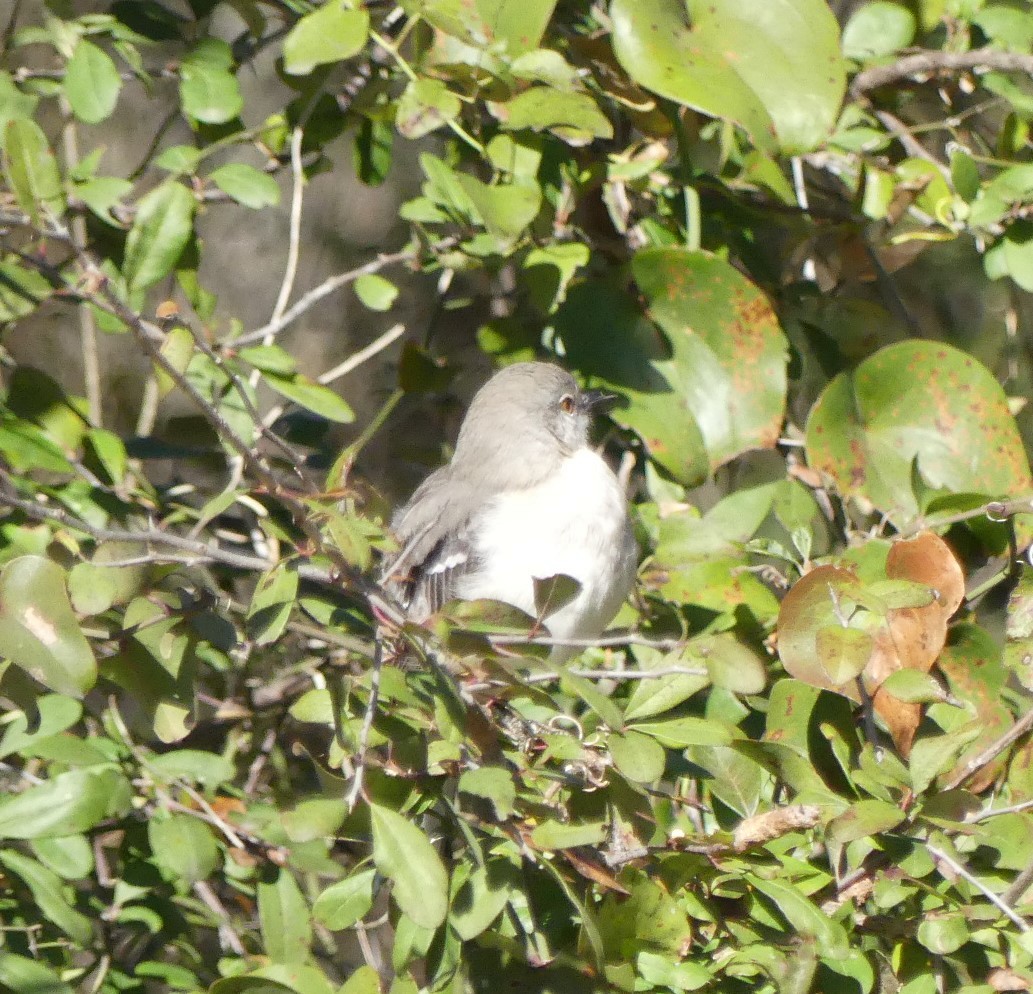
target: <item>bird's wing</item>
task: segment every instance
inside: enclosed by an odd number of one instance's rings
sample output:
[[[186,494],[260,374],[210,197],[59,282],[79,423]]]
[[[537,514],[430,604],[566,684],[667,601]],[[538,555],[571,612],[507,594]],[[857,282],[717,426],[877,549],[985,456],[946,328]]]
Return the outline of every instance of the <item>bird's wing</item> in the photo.
[[[466,573],[477,567],[471,524],[471,518],[478,504],[470,488],[462,486],[452,479],[445,468],[431,475],[417,490],[408,503],[396,515],[392,527],[402,546],[401,551],[387,566],[382,579],[385,586],[400,602],[412,620],[423,621],[454,597],[458,580]]]

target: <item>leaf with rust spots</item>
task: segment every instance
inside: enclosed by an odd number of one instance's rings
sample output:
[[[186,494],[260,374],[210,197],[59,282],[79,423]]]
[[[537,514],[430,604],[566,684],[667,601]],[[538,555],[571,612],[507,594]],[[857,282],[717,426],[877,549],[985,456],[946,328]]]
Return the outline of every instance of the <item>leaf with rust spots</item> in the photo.
[[[648,318],[634,301],[610,287],[589,283],[573,289],[557,314],[556,327],[571,364],[622,395],[626,403],[611,414],[616,422],[637,432],[653,459],[684,484],[694,484],[723,464],[749,450],[774,447],[783,423],[787,380],[787,342],[766,296],[731,265],[706,253],[674,249],[648,249],[636,254],[632,271],[647,304]]]
[[[869,502],[900,525],[914,519],[921,509],[912,484],[914,466],[929,488],[999,497],[1033,490],[1028,460],[1004,393],[992,373],[969,355],[942,343],[913,339],[885,347],[861,363],[853,373],[841,373],[825,389],[812,410],[807,425],[807,454],[809,465],[832,480],[841,493]]]
[[[897,699],[881,687],[889,675],[903,668],[928,672],[940,656],[947,637],[947,621],[963,600],[964,587],[962,571],[948,546],[936,536],[926,532],[912,540],[896,543],[889,549],[885,564],[885,578],[926,584],[937,594],[925,605],[876,610],[878,599],[872,592],[882,578],[866,576],[864,581],[853,571],[830,565],[819,566],[799,580],[782,602],[778,624],[779,655],[789,673],[810,685],[836,691],[860,703],[859,678],[902,755],[908,755],[922,714],[921,705]]]
[[[966,623],[957,625],[952,629],[949,643],[939,658],[938,667],[945,677],[952,695],[975,710],[981,733],[959,757],[955,769],[940,779],[949,783],[967,764],[969,760],[982,752],[1012,725],[1014,719],[1002,700],[1002,693],[1008,681],[1008,672],[997,644],[985,630],[975,625]],[[1003,770],[1008,755],[1002,752],[965,781],[966,789],[977,794],[989,787]]]

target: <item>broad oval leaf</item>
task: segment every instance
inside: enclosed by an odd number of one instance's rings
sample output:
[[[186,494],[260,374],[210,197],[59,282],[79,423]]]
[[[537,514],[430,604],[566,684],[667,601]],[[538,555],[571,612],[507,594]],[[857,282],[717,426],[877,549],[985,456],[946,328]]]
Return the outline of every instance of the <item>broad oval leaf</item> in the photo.
[[[614,300],[614,294],[586,284],[572,290],[557,316],[557,327],[572,364],[623,394],[628,403],[611,414],[615,421],[639,433],[652,457],[683,483],[692,483],[747,450],[774,446],[783,421],[787,378],[787,341],[768,300],[758,288],[726,262],[707,253],[675,249],[650,249],[637,253],[632,264],[634,277],[647,302],[649,315],[663,331],[662,335],[627,301]]]
[[[311,920],[308,905],[292,873],[286,867],[281,869],[272,883],[260,882],[257,887],[259,920],[266,953],[274,963],[296,967],[308,960],[312,934]]]
[[[96,45],[84,38],[79,41],[67,66],[63,83],[64,93],[73,112],[78,119],[86,123],[95,124],[109,117],[116,105],[121,86],[121,80],[117,67],[110,57]]]
[[[379,805],[370,804],[373,841],[373,857],[378,870],[393,882],[392,896],[401,910],[419,926],[430,929],[436,928],[444,921],[448,908],[448,876],[438,854],[422,831],[397,812]]]
[[[343,880],[330,885],[319,895],[313,906],[313,916],[330,930],[341,930],[349,928],[366,915],[372,906],[375,871],[370,869],[360,871]]]
[[[42,129],[35,121],[25,118],[15,118],[7,123],[3,152],[4,172],[20,208],[34,219],[39,219],[40,207],[54,215],[62,215],[66,207],[65,196],[55,156]]]
[[[252,166],[242,163],[228,163],[214,170],[208,178],[225,193],[238,203],[249,208],[256,209],[279,204],[280,190],[275,178]]]
[[[612,0],[613,44],[617,59],[633,79],[647,89],[713,116],[729,119],[744,126],[759,149],[772,151],[777,143],[786,152],[797,153],[814,149],[832,132],[845,89],[845,66],[839,50],[839,33],[835,18],[824,0],[641,0]]]
[[[1023,493],[1033,489],[1033,480],[1024,448],[1001,385],[977,359],[941,342],[911,340],[884,347],[859,365],[852,373],[841,373],[823,390],[807,422],[807,455],[810,466],[831,478],[841,493],[868,501],[899,524],[913,519],[920,512],[912,481],[915,468],[929,487],[999,496]]]
[[[8,562],[0,573],[0,656],[6,656],[41,683],[58,693],[81,698],[97,681],[97,665],[89,644],[82,632],[71,606],[66,588],[64,571],[54,562],[39,556],[22,556]]]
[[[127,239],[123,272],[131,292],[148,288],[169,274],[189,241],[192,231],[195,201],[190,191],[179,182],[168,180],[139,200],[134,222]]]
[[[148,836],[155,863],[167,878],[190,885],[206,878],[216,869],[220,861],[219,848],[210,828],[202,820],[183,814],[173,814],[163,818],[151,818],[148,822]]]
[[[17,794],[0,798],[0,838],[27,839],[70,835],[88,830],[109,818],[124,815],[131,806],[131,787],[121,772],[113,767],[73,769]]]
[[[284,69],[290,75],[306,75],[319,65],[332,63],[354,56],[365,45],[369,30],[369,13],[363,9],[351,9],[339,0],[328,0],[325,4],[302,17],[294,26],[284,41]]]
[[[0,851],[0,863],[6,870],[19,876],[31,891],[41,918],[53,924],[80,945],[89,944],[93,937],[93,925],[90,919],[73,908],[65,891],[66,885],[56,874],[33,859],[11,849]]]

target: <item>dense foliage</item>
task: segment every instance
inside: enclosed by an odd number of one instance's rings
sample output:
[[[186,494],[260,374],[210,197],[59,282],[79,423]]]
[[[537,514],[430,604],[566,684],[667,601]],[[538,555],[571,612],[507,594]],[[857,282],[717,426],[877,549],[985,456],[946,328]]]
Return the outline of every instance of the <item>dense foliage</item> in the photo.
[[[116,0],[84,13],[68,0],[10,4],[0,39],[0,322],[4,326],[0,458],[0,987],[22,994],[171,990],[364,994],[381,990],[972,992],[1033,989],[1033,583],[1022,555],[1032,536],[1025,397],[1033,376],[1028,297],[1033,287],[1033,11],[1014,0],[872,0],[835,13],[821,0],[182,0]],[[430,291],[496,363],[549,355],[621,397],[601,440],[628,482],[642,555],[638,587],[607,638],[560,671],[550,670],[540,626],[496,605],[452,605],[425,630],[407,626],[375,582],[391,545],[368,454],[408,405],[445,403],[459,365],[422,326],[394,329],[331,370],[302,372],[280,335],[327,295],[352,293],[373,313]],[[317,286],[295,286],[305,194],[321,173],[381,185],[416,142],[422,187],[402,208],[410,239]],[[233,247],[198,235],[212,215],[246,227],[259,211],[291,218],[276,256],[282,288],[269,322],[250,330],[222,306],[204,268]],[[114,406],[101,354],[112,335],[149,370],[145,384]],[[397,387],[359,419],[348,397],[354,371],[390,355]],[[147,126],[130,156],[104,154],[96,129],[145,105]],[[276,72],[281,107],[265,118],[243,99],[244,74]],[[448,454],[427,423],[409,422],[426,470]],[[32,351],[44,322],[81,366]]]

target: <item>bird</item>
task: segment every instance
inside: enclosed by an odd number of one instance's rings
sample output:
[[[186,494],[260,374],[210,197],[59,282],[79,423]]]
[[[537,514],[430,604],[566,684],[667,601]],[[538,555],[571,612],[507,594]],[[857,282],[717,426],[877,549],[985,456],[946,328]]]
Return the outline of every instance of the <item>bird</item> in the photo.
[[[579,388],[572,374],[549,362],[519,362],[501,368],[475,395],[463,420],[451,461],[428,476],[391,521],[400,550],[384,571],[384,585],[414,622],[423,622],[450,600],[494,600],[506,603],[541,621],[556,642],[591,640],[602,634],[630,592],[636,575],[637,549],[623,486],[602,457],[590,446],[589,431],[593,414],[608,396]],[[535,595],[536,582],[559,576],[571,577],[577,584],[574,595],[539,613]],[[564,662],[582,651],[579,646],[555,644],[549,658],[554,663]]]

